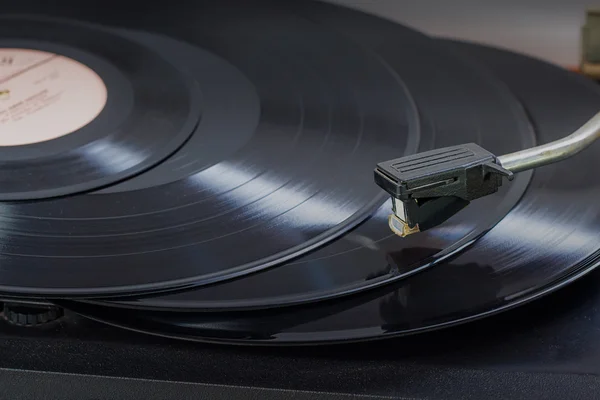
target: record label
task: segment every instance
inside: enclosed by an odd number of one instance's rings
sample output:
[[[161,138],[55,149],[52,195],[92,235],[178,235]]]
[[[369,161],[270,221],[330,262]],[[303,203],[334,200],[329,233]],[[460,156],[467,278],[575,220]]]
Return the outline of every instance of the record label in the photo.
[[[48,52],[28,49],[0,48],[0,146],[16,146],[37,143],[57,138],[76,131],[94,120],[105,107],[107,100],[107,89],[105,83],[95,71],[79,62],[64,56]]]

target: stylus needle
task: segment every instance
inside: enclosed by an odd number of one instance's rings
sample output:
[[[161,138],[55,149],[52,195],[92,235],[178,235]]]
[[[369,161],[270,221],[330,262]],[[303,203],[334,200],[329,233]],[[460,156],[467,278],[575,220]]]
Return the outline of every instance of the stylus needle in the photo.
[[[472,200],[495,193],[502,184],[503,176],[512,181],[513,174],[551,164],[572,157],[590,145],[600,137],[600,113],[598,113],[575,132],[564,138],[550,143],[498,157],[474,143],[438,149],[384,162],[378,164],[375,170],[375,182],[392,196],[393,212],[388,222],[393,232],[402,237],[429,229],[442,223],[468,205]]]

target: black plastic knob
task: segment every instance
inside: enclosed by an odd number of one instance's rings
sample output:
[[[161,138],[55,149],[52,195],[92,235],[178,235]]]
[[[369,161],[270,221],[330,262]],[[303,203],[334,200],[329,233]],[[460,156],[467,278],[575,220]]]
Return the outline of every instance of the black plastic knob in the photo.
[[[13,325],[30,327],[39,326],[50,323],[57,320],[63,316],[63,311],[61,308],[49,305],[48,306],[42,305],[22,305],[18,304],[4,303],[3,312],[4,319]]]

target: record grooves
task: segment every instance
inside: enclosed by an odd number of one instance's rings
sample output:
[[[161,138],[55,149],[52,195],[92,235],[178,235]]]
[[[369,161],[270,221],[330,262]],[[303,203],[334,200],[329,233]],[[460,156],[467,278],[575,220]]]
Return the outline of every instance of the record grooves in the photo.
[[[377,287],[402,279],[434,264],[473,243],[476,238],[492,227],[521,197],[532,174],[523,174],[509,187],[503,191],[504,198],[499,196],[489,202],[481,202],[473,207],[494,208],[496,213],[487,218],[481,218],[474,224],[459,217],[449,223],[449,227],[458,226],[457,233],[445,236],[436,231],[399,242],[388,230],[386,220],[391,206],[388,201],[360,227],[348,233],[345,238],[290,263],[257,275],[223,284],[214,285],[197,292],[183,291],[175,295],[117,302],[127,307],[182,310],[251,309],[307,303],[350,294]],[[468,68],[450,68],[444,63],[445,74],[455,73],[456,77],[481,76],[480,80],[473,79],[461,88],[476,91],[480,97],[487,95],[486,107],[492,107],[499,117],[503,111],[506,115],[480,124],[468,122],[462,127],[453,128],[463,136],[451,140],[476,141],[506,151],[520,141],[522,148],[532,146],[535,142],[525,114],[502,83],[489,79],[488,74]],[[430,77],[426,85],[407,85],[416,95],[416,107],[421,115],[428,117],[430,121],[437,122],[441,117],[443,110],[430,111],[439,94],[424,88],[434,86],[449,85],[448,92],[454,91],[446,76],[434,77],[441,69],[434,64],[428,69],[421,68],[417,71],[408,69],[401,71],[415,80],[422,74]],[[422,247],[432,247],[429,251],[397,257],[390,256],[414,245],[416,239]],[[465,101],[464,115],[485,114],[488,109]],[[496,136],[501,132],[515,132],[515,141],[489,142],[489,138]],[[421,123],[423,137],[431,137],[435,140],[436,129]],[[423,39],[407,34],[409,41]],[[438,58],[445,53],[440,48],[436,54]],[[360,259],[353,267],[352,261]],[[403,43],[394,43],[398,48]],[[477,137],[481,131],[485,136]],[[425,58],[422,63],[430,64]],[[269,282],[279,282],[275,286]],[[445,143],[442,138],[438,143]]]
[[[118,16],[70,8],[67,2],[50,11],[41,6],[11,4],[0,18],[0,56],[7,60],[0,68],[0,288],[2,296],[46,299],[89,318],[136,331],[188,340],[241,344],[309,344],[365,340],[410,334],[465,322],[517,306],[563,286],[592,270],[599,263],[600,177],[592,173],[599,150],[598,144],[563,162],[518,174],[495,194],[478,200],[439,226],[401,239],[390,231],[387,221],[393,202],[373,181],[373,168],[381,161],[464,143],[476,143],[495,154],[506,154],[557,140],[576,129],[600,109],[600,88],[582,77],[525,56],[474,44],[433,39],[401,25],[321,2],[229,1],[173,5],[166,14],[152,8],[132,21],[127,10]]]

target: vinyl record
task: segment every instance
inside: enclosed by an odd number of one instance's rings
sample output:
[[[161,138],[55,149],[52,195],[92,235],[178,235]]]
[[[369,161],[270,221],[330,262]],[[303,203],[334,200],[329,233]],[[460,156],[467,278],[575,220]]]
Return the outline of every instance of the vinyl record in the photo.
[[[185,289],[165,296],[128,297],[100,303],[111,306],[159,310],[237,310],[267,308],[306,303],[352,294],[403,279],[435,264],[455,253],[466,248],[501,219],[516,203],[523,193],[532,173],[519,174],[510,185],[502,188],[499,194],[474,203],[471,210],[482,216],[473,219],[467,212],[459,214],[441,226],[416,236],[400,239],[390,232],[387,221],[392,205],[387,200],[362,224],[336,240],[304,256],[261,273],[192,291]],[[460,143],[475,142],[500,154],[535,145],[533,129],[521,105],[504,84],[487,71],[477,68],[417,32],[401,27],[394,26],[398,35],[377,53],[404,83],[416,112],[422,149],[429,148],[429,144],[442,147]],[[162,167],[181,164],[188,166],[201,162],[202,158],[189,162],[191,152],[189,143],[179,158],[174,158],[140,177],[123,183],[119,187],[128,187],[143,181],[161,180]],[[392,58],[399,48],[411,49],[419,42],[427,42],[428,54],[417,53],[423,65],[402,63]],[[334,26],[333,31],[337,31],[338,15],[330,20],[320,15],[321,7],[300,9],[299,15],[311,19],[319,17],[322,26]],[[371,29],[370,24],[381,26],[381,20],[362,16],[358,21],[348,21],[355,28]],[[346,40],[355,40],[365,49],[373,47],[377,40],[358,33]],[[428,250],[391,260],[390,255],[416,246]],[[139,35],[155,45],[158,38],[148,34]],[[315,215],[314,221],[325,218],[324,213]],[[453,106],[452,111],[447,107],[450,102]],[[194,54],[189,48],[185,54]]]
[[[457,216],[449,225],[461,227],[446,235],[444,229],[420,237],[430,245],[429,253],[390,263],[390,249],[408,244],[392,237],[380,218],[388,212],[387,197],[372,181],[372,168],[379,161],[440,146],[475,141],[500,154],[533,145],[529,121],[506,90],[456,58],[444,55],[437,44],[419,33],[349,10],[337,17],[340,8],[318,3],[240,2],[232,9],[232,2],[188,4],[170,8],[168,15],[148,13],[111,30],[110,34],[143,47],[195,81],[202,95],[202,121],[182,148],[167,161],[145,173],[94,193],[45,201],[3,205],[0,260],[3,266],[0,290],[6,293],[33,296],[87,296],[126,295],[203,286],[276,267],[312,252],[297,268],[309,260],[311,273],[295,293],[285,292],[290,303],[297,294],[304,301],[366,288],[428,264],[463,247],[501,220],[522,194],[531,174],[522,174],[515,183],[476,205],[492,211],[479,221]],[[372,29],[389,31],[393,38],[383,43],[369,33]],[[270,306],[279,293],[271,292],[260,304]],[[82,10],[78,19],[104,22]],[[344,23],[357,29],[350,38],[344,32]],[[233,298],[237,305],[256,294]],[[344,236],[333,248],[325,246]],[[76,12],[67,5],[64,14]],[[10,5],[17,12],[21,5]]]
[[[182,339],[245,344],[291,344],[351,341],[398,336],[449,326],[490,315],[540,297],[567,284],[591,271],[600,264],[600,245],[598,241],[600,178],[593,171],[600,149],[597,144],[574,157],[557,164],[537,169],[526,193],[512,211],[466,251],[406,280],[355,296],[303,306],[252,312],[218,313],[155,312],[135,310],[122,310],[73,302],[64,304],[70,308],[92,318],[130,329]],[[450,42],[443,42],[449,49],[474,59],[505,82],[526,109],[541,144],[552,141],[577,128],[600,108],[600,89],[593,83],[579,76],[531,58],[480,46]],[[428,250],[416,246],[401,253],[389,254],[393,258],[403,258],[410,252],[417,253]]]
[[[29,200],[68,195],[100,188],[138,174],[167,158],[188,139],[200,117],[199,95],[191,79],[149,49],[99,27],[38,17],[17,17],[1,16],[0,26],[0,200]],[[61,208],[55,208],[54,215],[59,217]]]

